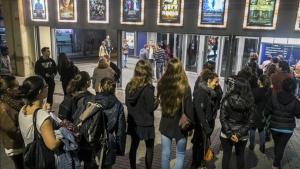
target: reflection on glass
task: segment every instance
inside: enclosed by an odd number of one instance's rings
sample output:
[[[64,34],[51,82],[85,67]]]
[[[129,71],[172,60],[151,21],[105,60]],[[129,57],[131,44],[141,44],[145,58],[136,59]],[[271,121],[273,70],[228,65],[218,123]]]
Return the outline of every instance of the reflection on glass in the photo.
[[[183,59],[183,55],[182,57],[183,53],[182,49],[183,41],[183,35],[179,34],[177,34],[176,37],[176,45],[175,43],[176,50],[175,55],[176,53],[175,57],[176,57],[182,61]]]
[[[223,54],[222,61],[221,72],[220,76],[223,77],[225,77],[226,70],[228,67],[229,63],[230,59],[229,61],[230,50],[229,52],[230,48],[230,44],[229,37],[226,37],[224,43]],[[233,53],[232,51],[233,55],[230,57],[233,57],[232,62],[233,60],[231,74],[235,74],[236,72],[237,64],[236,66],[237,57],[237,53],[238,39],[235,39],[234,42]]]
[[[188,71],[197,72],[199,51],[199,36],[193,35],[188,35],[187,53],[186,58],[186,70]]]
[[[244,49],[242,62],[242,66],[246,65],[249,60],[252,53],[256,53],[258,50],[258,39],[250,39],[246,38],[245,40]]]

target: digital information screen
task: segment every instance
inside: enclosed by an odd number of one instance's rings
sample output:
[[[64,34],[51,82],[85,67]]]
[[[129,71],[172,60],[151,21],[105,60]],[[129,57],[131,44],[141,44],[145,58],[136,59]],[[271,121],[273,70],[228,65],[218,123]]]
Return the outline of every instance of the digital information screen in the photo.
[[[87,8],[88,14],[88,23],[109,23],[109,0],[88,0]]]
[[[157,24],[163,26],[183,26],[183,20],[184,4],[184,0],[158,0],[158,9],[157,20]]]
[[[58,17],[58,21],[61,22],[77,22],[77,4],[76,0],[57,0],[58,8],[57,7]]]
[[[121,0],[121,24],[138,25],[143,25],[144,23],[144,0]]]
[[[281,0],[246,0],[246,4],[244,20],[243,28],[248,29],[258,29],[271,30],[275,30],[276,28],[278,12],[280,1]]]
[[[32,21],[47,22],[48,22],[48,7],[47,0],[30,0],[30,5],[31,19]]]
[[[207,27],[222,28],[226,28],[227,24],[228,3],[229,0],[199,0],[199,4],[198,23],[198,27]]]

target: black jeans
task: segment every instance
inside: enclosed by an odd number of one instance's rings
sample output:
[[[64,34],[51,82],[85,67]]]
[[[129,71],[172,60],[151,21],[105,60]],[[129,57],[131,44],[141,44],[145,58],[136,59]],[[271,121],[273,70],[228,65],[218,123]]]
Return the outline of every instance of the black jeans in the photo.
[[[271,130],[272,135],[274,142],[274,150],[275,158],[273,164],[273,166],[281,168],[281,161],[283,157],[285,148],[288,142],[292,135],[292,133],[289,134],[285,133],[278,132]]]
[[[244,169],[245,167],[245,158],[244,160],[245,149],[247,142],[248,141],[240,141],[236,143],[232,142],[230,139],[226,139],[221,137],[221,143],[223,151],[222,168],[223,169],[229,169],[230,167],[230,163],[232,152],[232,147],[235,146],[235,148],[237,167],[239,169]]]
[[[203,160],[204,154],[204,139],[203,132],[201,128],[202,127],[196,127],[194,131],[194,136],[192,140],[193,145],[192,150],[192,158],[193,156],[192,162],[191,169],[195,169],[201,167],[199,166],[203,166],[204,162]]]
[[[49,78],[45,79],[45,80],[48,85],[48,90],[47,103],[51,104],[52,106],[53,102],[53,96],[55,88],[55,83],[54,79],[50,78]]]
[[[131,146],[129,156],[130,163],[131,169],[136,169],[136,155],[137,151],[140,141],[138,137],[133,135],[131,137]],[[150,140],[145,140],[146,146],[146,150],[145,163],[146,169],[151,169],[152,167],[153,156],[154,148],[154,139],[148,139]]]

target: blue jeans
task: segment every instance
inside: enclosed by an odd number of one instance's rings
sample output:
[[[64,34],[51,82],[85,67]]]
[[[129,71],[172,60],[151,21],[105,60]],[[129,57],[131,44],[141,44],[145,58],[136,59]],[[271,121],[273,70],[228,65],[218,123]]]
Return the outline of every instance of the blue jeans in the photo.
[[[296,96],[300,97],[300,78],[296,78],[297,83]]]
[[[127,67],[128,54],[123,54],[123,65],[121,66],[126,67]]]
[[[168,136],[161,135],[162,153],[162,162],[161,160],[162,169],[170,169],[170,154],[171,148],[172,138],[166,137]],[[176,140],[176,157],[174,169],[183,169],[185,154],[186,147],[187,143],[187,138],[183,138],[179,140]]]

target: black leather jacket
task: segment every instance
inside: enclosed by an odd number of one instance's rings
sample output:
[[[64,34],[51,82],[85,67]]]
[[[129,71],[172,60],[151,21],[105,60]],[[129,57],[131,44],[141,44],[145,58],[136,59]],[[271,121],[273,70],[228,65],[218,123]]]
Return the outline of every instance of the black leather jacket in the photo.
[[[222,128],[221,130],[228,138],[232,136],[230,135],[236,134],[240,140],[241,139],[247,138],[250,127],[254,125],[254,114],[255,108],[254,104],[251,104],[246,100],[237,94],[230,94],[226,96],[225,96],[221,104],[220,115],[220,119]]]
[[[122,156],[125,152],[126,138],[126,124],[123,105],[122,104],[114,95],[102,93],[97,93],[96,96],[96,102],[100,103],[103,107],[107,120],[107,129],[109,133],[108,148],[108,152],[105,158],[104,164],[107,165],[111,165],[115,163],[116,157],[118,155]]]

